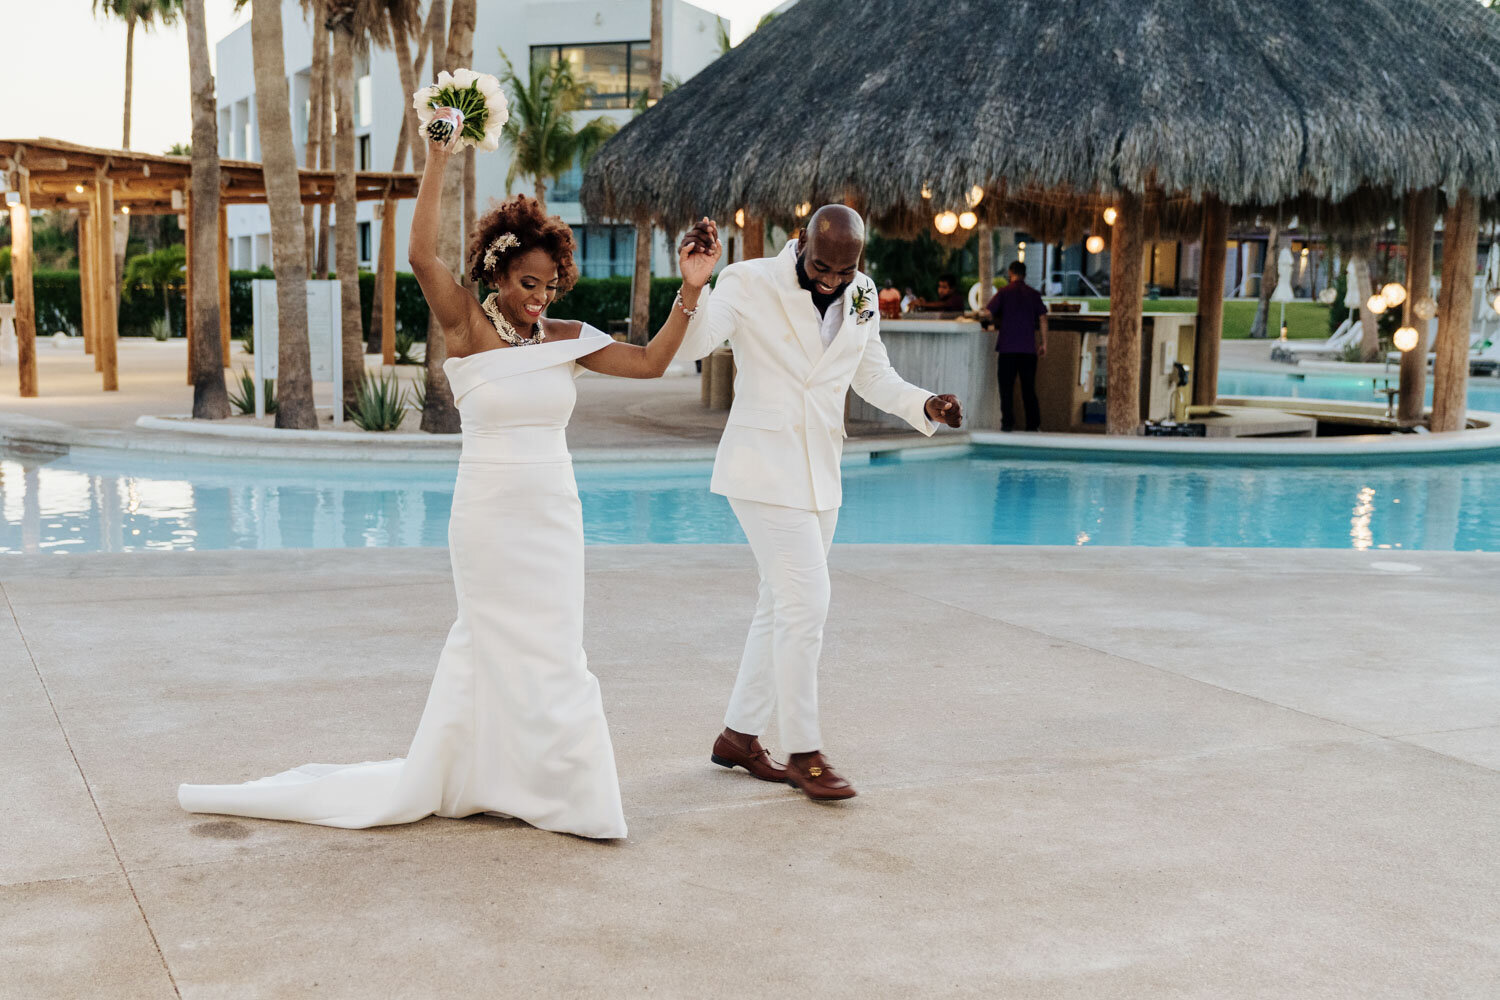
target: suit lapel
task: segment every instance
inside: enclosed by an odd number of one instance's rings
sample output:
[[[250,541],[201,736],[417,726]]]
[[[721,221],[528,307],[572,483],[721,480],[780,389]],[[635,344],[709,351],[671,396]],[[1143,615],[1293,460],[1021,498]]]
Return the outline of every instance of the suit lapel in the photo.
[[[790,240],[777,259],[775,266],[775,284],[782,307],[790,324],[810,363],[816,367],[825,354],[819,332],[820,316],[809,295],[798,283],[796,271],[796,242]]]
[[[841,319],[838,331],[829,347],[815,363],[815,367],[820,367],[858,346],[858,341],[863,335],[851,314],[851,297],[861,278],[856,277],[855,281],[850,284],[838,302],[829,308],[837,308],[841,310]]]

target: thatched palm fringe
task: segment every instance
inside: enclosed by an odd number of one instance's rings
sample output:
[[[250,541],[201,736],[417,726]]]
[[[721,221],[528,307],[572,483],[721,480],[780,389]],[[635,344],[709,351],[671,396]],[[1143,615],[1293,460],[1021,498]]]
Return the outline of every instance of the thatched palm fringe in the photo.
[[[581,200],[594,217],[633,218],[648,214],[666,228],[680,228],[706,212],[725,219],[741,208],[785,225],[797,203],[833,201],[858,191],[873,218],[895,231],[926,229],[936,211],[965,208],[965,192],[982,184],[981,222],[1027,226],[1040,238],[1074,238],[1097,226],[1096,213],[1126,190],[1145,196],[1147,230],[1161,237],[1196,233],[1206,193],[1236,207],[1235,217],[1297,214],[1340,232],[1378,229],[1399,212],[1401,192],[1430,187],[1478,191],[1491,218],[1500,192],[1500,17],[1471,0],[1119,0],[1105,5],[1041,0],[803,0],[622,129],[591,161]]]

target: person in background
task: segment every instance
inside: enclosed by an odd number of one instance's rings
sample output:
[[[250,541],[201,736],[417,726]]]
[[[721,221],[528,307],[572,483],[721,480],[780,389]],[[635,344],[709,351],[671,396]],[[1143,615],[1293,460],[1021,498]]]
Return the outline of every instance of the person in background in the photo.
[[[912,308],[916,310],[964,313],[966,306],[963,295],[959,290],[957,277],[950,273],[944,273],[938,277],[937,298],[933,300],[917,299]]]
[[[905,313],[912,310],[915,306],[917,299],[915,291],[912,287],[908,286],[903,292],[901,300],[901,311]]]
[[[1039,405],[1035,385],[1038,359],[1046,354],[1047,307],[1040,293],[1025,282],[1027,270],[1023,262],[1010,263],[1008,271],[1009,283],[991,298],[986,308],[998,330],[996,343],[998,378],[1002,417],[1002,431],[1014,431],[1014,384],[1019,375],[1025,415],[1025,430],[1034,431],[1040,427]]]
[[[877,300],[882,318],[899,319],[903,311],[902,302],[902,294],[895,286],[894,282],[888,280],[880,290]]]

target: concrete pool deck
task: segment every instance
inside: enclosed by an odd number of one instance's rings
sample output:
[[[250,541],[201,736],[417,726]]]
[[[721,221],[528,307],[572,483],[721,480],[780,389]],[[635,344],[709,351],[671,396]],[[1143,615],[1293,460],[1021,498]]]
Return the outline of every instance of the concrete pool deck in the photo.
[[[304,762],[380,759],[405,752],[453,609],[442,549],[11,557],[0,563],[0,730],[10,735],[0,769],[7,816],[0,832],[0,995],[7,997],[438,997],[481,991],[499,996],[1177,998],[1491,998],[1500,993],[1500,615],[1500,556],[1456,553],[838,546],[822,688],[830,755],[863,792],[844,806],[820,807],[707,762],[753,598],[752,567],[744,547],[590,548],[587,642],[612,726],[632,838],[601,845],[484,817],[357,832],[181,813],[176,783],[251,779]]]

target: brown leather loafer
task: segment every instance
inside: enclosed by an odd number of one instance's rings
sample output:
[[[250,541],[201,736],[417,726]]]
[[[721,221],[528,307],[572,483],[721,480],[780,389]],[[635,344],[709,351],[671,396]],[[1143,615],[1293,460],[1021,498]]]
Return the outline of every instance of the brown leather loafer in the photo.
[[[726,768],[742,767],[752,776],[764,781],[777,782],[786,782],[788,778],[787,769],[774,761],[767,750],[760,745],[758,739],[753,739],[748,750],[737,745],[721,733],[714,743],[710,758],[712,762]]]
[[[811,799],[818,801],[836,801],[854,797],[857,793],[850,783],[834,772],[822,754],[818,752],[799,761],[789,760],[786,769],[788,783],[801,790]]]

